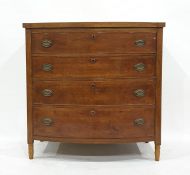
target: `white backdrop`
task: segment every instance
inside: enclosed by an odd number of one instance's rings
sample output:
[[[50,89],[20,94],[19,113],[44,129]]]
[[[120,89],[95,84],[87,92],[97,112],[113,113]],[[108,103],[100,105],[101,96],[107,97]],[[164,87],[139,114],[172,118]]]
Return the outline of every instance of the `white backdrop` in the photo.
[[[162,119],[163,132],[162,133],[164,139],[179,138],[190,138],[190,129],[189,125],[190,121],[190,57],[189,53],[190,47],[190,36],[189,32],[190,26],[190,0],[142,0],[144,1],[136,0],[29,0],[0,0],[0,125],[0,140],[16,139],[26,140],[26,104],[25,59],[25,34],[21,24],[24,22],[46,22],[99,21],[115,21],[158,22],[166,22],[166,26],[164,29],[163,67]]]

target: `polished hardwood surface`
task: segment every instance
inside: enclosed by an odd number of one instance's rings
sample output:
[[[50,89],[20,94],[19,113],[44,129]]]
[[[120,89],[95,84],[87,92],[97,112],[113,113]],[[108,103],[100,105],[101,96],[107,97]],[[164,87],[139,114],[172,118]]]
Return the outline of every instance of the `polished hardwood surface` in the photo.
[[[33,32],[32,35],[32,53],[47,53],[54,54],[65,53],[63,54],[74,53],[78,54],[87,53],[95,53],[93,54],[102,53],[156,53],[156,32],[149,32],[136,30],[122,29],[118,30],[110,29],[101,30],[97,29],[91,29],[75,30],[63,29],[58,31],[53,29],[51,31]],[[41,41],[47,40],[51,42],[51,46],[47,48],[41,46]],[[138,41],[138,37],[142,40],[146,41],[146,43],[143,47],[141,46],[137,46],[136,41]]]
[[[151,141],[155,141],[155,160],[158,161],[160,156],[161,134],[161,95],[162,49],[162,31],[166,23],[135,23],[119,22],[117,23],[24,23],[23,25],[26,29],[26,52],[27,74],[27,118],[29,158],[33,160],[34,148],[34,140],[49,141],[58,141],[72,143],[99,143],[103,144],[114,143],[144,142]]]
[[[74,78],[114,78],[142,77],[142,78],[155,76],[155,67],[156,55],[141,55],[136,55],[114,56],[80,56],[76,57],[60,56],[32,56],[33,68],[33,78],[50,79]]]
[[[80,139],[89,138],[100,138],[98,139],[107,138],[125,138],[125,139],[129,138],[144,137],[144,138],[154,136],[154,108],[150,107],[143,108],[143,107],[136,108],[134,107],[130,107],[126,108],[125,106],[113,106],[109,107],[105,106],[75,107],[33,107],[34,117],[34,135],[39,136],[59,137],[66,138],[82,138]],[[136,124],[135,121],[141,118],[144,122],[144,125]]]
[[[165,25],[165,23],[161,22],[53,22],[49,23],[23,23],[23,27],[28,28],[34,29],[35,28],[43,28],[41,29],[48,28],[48,29],[55,28],[73,28],[71,27],[78,28],[90,28],[88,27],[97,28],[103,28],[101,27],[110,28],[143,28],[155,28],[164,27]]]
[[[88,105],[125,105],[123,104],[150,105],[155,104],[155,80],[145,80],[139,79],[141,80],[131,79],[123,80],[117,79],[115,80],[105,80],[87,81],[83,80],[83,81],[79,80],[71,81],[72,80],[66,81],[33,81],[33,104],[69,104],[73,105],[77,104]],[[138,96],[134,93],[138,90],[144,91],[144,96]],[[46,89],[52,92],[48,95],[43,94]]]

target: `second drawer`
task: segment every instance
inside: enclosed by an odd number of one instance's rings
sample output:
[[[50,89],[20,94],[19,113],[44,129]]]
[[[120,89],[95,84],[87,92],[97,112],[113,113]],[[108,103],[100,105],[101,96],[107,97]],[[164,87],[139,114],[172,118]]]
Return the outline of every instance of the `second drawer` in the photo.
[[[98,56],[86,57],[61,57],[57,56],[37,57],[33,57],[33,76],[36,78],[75,78],[82,77],[80,78],[97,77],[109,78],[118,77],[150,77],[155,75],[155,55],[127,55],[125,56],[102,56],[96,57]]]

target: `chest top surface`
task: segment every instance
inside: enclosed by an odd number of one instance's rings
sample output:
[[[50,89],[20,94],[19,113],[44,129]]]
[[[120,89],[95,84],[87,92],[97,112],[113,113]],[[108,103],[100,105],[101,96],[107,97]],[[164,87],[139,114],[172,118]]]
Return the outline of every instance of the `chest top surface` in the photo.
[[[131,28],[156,28],[165,27],[165,23],[163,22],[53,22],[54,23],[50,22],[46,23],[23,23],[23,27],[26,28],[73,28],[71,27],[78,28],[99,28],[119,28],[117,27],[124,28],[128,27]]]

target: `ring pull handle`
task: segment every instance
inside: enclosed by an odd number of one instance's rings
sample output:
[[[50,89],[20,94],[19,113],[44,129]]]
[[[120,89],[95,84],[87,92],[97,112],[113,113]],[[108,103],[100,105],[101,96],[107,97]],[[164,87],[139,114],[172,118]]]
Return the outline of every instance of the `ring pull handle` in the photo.
[[[144,119],[143,118],[139,118],[135,120],[134,121],[134,125],[137,126],[143,126],[144,124]]]
[[[51,118],[47,117],[46,117],[42,119],[42,124],[46,126],[51,126],[53,122],[53,120]]]
[[[49,97],[53,95],[53,91],[49,89],[45,89],[42,91],[42,95],[46,97]]]
[[[145,41],[143,40],[136,40],[135,43],[136,46],[141,47],[145,45]]]
[[[138,89],[134,91],[134,95],[137,97],[144,97],[145,95],[145,91],[142,89]]]
[[[41,43],[42,47],[47,48],[51,47],[53,44],[52,40],[46,39],[44,39],[44,41],[43,39]]]

